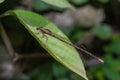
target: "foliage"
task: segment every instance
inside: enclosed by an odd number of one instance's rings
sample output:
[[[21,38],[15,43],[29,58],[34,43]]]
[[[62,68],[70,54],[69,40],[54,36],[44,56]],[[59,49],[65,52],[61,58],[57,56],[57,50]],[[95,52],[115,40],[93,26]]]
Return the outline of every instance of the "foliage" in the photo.
[[[72,2],[78,5],[78,4],[81,5],[79,4],[83,4],[89,1],[87,0],[69,0]]]
[[[105,24],[101,24],[100,26],[97,26],[92,29],[91,32],[98,37],[102,39],[106,39],[111,37],[112,33],[112,30],[109,25]]]
[[[55,33],[61,36],[69,41],[69,40],[56,26],[46,19],[41,16],[31,12],[20,10],[15,10],[13,11],[8,11],[9,14],[13,14],[17,16],[20,21],[30,33],[40,44],[48,53],[50,53],[51,56],[64,65],[76,73],[80,75],[86,79],[87,79],[86,76],[86,74],[84,70],[83,63],[82,63],[80,58],[79,57],[78,53],[76,51],[73,46],[67,44],[51,36],[46,35],[45,34],[44,38],[42,38],[42,37],[44,33],[39,33],[40,31],[35,28],[41,26],[43,27],[47,29],[48,29],[54,33]],[[47,41],[46,43],[46,39],[49,39]],[[46,36],[47,36],[47,38],[45,37]],[[72,62],[74,63],[71,63]]]
[[[4,0],[0,0],[0,3],[4,2]]]
[[[44,2],[51,5],[61,8],[69,8],[74,9],[74,7],[66,0],[41,0]],[[58,5],[58,3],[59,3],[59,4]]]
[[[1,14],[0,16],[1,22],[6,31],[13,46],[16,52],[20,55],[30,55],[33,53],[40,52],[40,54],[45,55],[46,55],[46,50],[55,60],[51,59],[50,57],[35,58],[31,58],[25,59],[23,58],[18,61],[17,64],[20,65],[20,70],[27,75],[22,74],[21,75],[21,71],[16,73],[20,73],[20,74],[16,74],[9,80],[80,80],[87,79],[86,75],[82,61],[74,47],[67,44],[49,35],[43,35],[39,30],[35,29],[40,26],[46,29],[48,29],[54,33],[64,37],[62,38],[70,42],[76,43],[80,41],[83,45],[87,46],[87,47],[91,52],[95,53],[100,56],[105,62],[104,64],[100,64],[96,62],[90,62],[91,58],[90,59],[85,54],[85,64],[87,71],[87,75],[89,80],[120,80],[120,75],[119,77],[120,69],[120,38],[119,29],[120,31],[119,25],[120,27],[119,19],[120,15],[119,6],[120,5],[119,0],[33,0],[33,4],[32,8],[34,12],[25,10],[14,10],[16,5],[20,4],[20,1],[14,0],[8,1],[10,0],[2,0],[0,2],[0,6]],[[87,4],[94,6],[96,10],[99,8],[103,10],[105,14],[106,19],[105,17],[104,21],[96,25],[87,26],[80,24],[76,22],[75,23],[72,27],[73,28],[67,27],[61,27],[60,26],[61,30],[53,23],[49,20],[45,18],[45,17],[47,13],[56,11],[58,15],[59,14],[62,14],[66,9],[70,9],[72,10],[71,15],[78,8],[84,7]],[[90,18],[95,15],[90,13]],[[80,57],[84,58],[84,54]],[[56,13],[55,15],[52,17],[55,17]],[[74,19],[73,15],[72,19]],[[1,29],[0,27],[0,31],[1,33]],[[74,15],[77,16],[75,13]],[[54,61],[57,60],[58,62]],[[80,77],[81,75],[83,78]],[[82,54],[81,51],[80,54]],[[1,48],[1,43],[0,46]]]

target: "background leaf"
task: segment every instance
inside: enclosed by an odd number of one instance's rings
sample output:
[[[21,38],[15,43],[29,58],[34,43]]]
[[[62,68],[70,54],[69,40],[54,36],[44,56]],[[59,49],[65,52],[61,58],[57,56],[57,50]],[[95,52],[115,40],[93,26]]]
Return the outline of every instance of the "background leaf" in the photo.
[[[56,62],[54,63],[53,64],[53,73],[55,77],[60,78],[65,76],[63,75],[66,75],[69,70],[63,66],[59,64]]]
[[[105,62],[106,60],[106,64],[104,66],[106,67],[103,67],[103,70],[105,74],[108,78],[108,79],[113,80],[119,80],[120,78],[119,73],[120,65],[119,67],[120,64],[119,59],[115,59],[111,56],[112,55],[108,53],[108,55],[107,53],[104,57]],[[112,63],[111,64],[111,62],[112,62]]]
[[[49,9],[49,6],[41,1],[42,0],[34,0],[33,6],[35,9],[35,10],[39,11],[43,11]]]
[[[38,68],[37,68],[30,73],[32,74],[30,74],[32,79],[35,80],[52,80],[52,66],[50,62],[48,63],[49,62],[41,64]],[[48,66],[49,66],[49,67],[48,68]],[[46,78],[46,76],[47,76],[47,77]]]
[[[4,0],[0,0],[0,3],[4,2]]]
[[[65,38],[67,38],[69,40],[55,25],[46,19],[39,15],[28,11],[20,10],[15,10],[13,11],[9,11],[8,13],[16,15],[17,17],[20,21],[30,33],[40,44],[52,57],[61,63],[74,72],[80,75],[86,79],[87,80],[86,73],[84,69],[83,63],[82,62],[78,54],[78,53],[74,47],[67,44],[51,36],[47,35],[46,35],[48,38],[47,42],[45,36],[43,39],[42,35],[43,37],[42,33],[38,33],[40,34],[37,33],[41,31],[36,30],[36,27],[41,26],[52,31],[52,32],[62,36]]]
[[[75,9],[67,0],[41,0],[44,2],[53,6],[59,7],[60,8],[64,8],[62,9],[66,8]]]
[[[112,33],[112,30],[109,25],[105,24],[102,24],[102,25],[94,27],[92,30],[92,33],[96,36],[102,39],[106,39],[111,37]]]
[[[109,52],[115,53],[119,54],[120,52],[120,35],[114,35],[112,38],[111,42],[107,45],[105,46],[105,50]]]
[[[69,0],[72,2],[76,4],[83,4],[89,1],[87,0]]]

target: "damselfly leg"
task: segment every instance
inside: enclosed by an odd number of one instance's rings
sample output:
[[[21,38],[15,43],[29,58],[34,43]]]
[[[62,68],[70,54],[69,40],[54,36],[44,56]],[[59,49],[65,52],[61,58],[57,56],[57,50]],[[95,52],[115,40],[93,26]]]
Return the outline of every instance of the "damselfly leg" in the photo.
[[[42,38],[46,38],[46,39],[45,43],[46,41],[47,43],[48,39],[47,35],[46,35],[41,27],[39,27],[36,29],[40,31],[36,34],[40,34],[41,33],[42,34]]]

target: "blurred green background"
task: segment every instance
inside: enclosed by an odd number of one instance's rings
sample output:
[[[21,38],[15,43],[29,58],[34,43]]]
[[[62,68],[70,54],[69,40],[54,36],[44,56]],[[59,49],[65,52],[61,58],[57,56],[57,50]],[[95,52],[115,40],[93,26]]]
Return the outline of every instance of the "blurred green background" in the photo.
[[[16,9],[21,9],[28,10],[41,14],[57,25],[70,39],[73,43],[79,46],[84,45],[88,51],[89,51],[103,59],[106,62],[103,64],[99,63],[88,55],[80,54],[83,60],[89,80],[120,80],[120,26],[120,0],[69,0],[70,3],[75,6],[77,10],[73,11],[69,9],[61,9],[44,3],[40,0],[5,0],[4,2],[0,4],[0,14],[4,13],[6,11]],[[14,49],[17,53],[22,54],[27,54],[27,55],[36,53],[40,53],[42,55],[38,58],[29,58],[21,59],[14,64],[11,63],[8,58],[6,50],[4,46],[4,44],[1,38],[0,37],[0,80],[83,80],[83,78],[72,72],[57,62],[48,55],[47,56],[46,52],[28,32],[19,22],[16,17],[12,16],[6,16],[1,19],[2,24],[3,24],[6,31]],[[6,68],[1,67],[1,66],[5,65],[6,63]],[[4,72],[6,73],[1,73]]]

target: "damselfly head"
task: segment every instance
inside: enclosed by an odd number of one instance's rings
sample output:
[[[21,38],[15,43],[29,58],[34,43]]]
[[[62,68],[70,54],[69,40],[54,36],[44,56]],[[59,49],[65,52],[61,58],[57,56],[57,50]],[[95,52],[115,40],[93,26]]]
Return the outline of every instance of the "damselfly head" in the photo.
[[[41,28],[40,26],[35,29],[39,30],[41,29]]]

